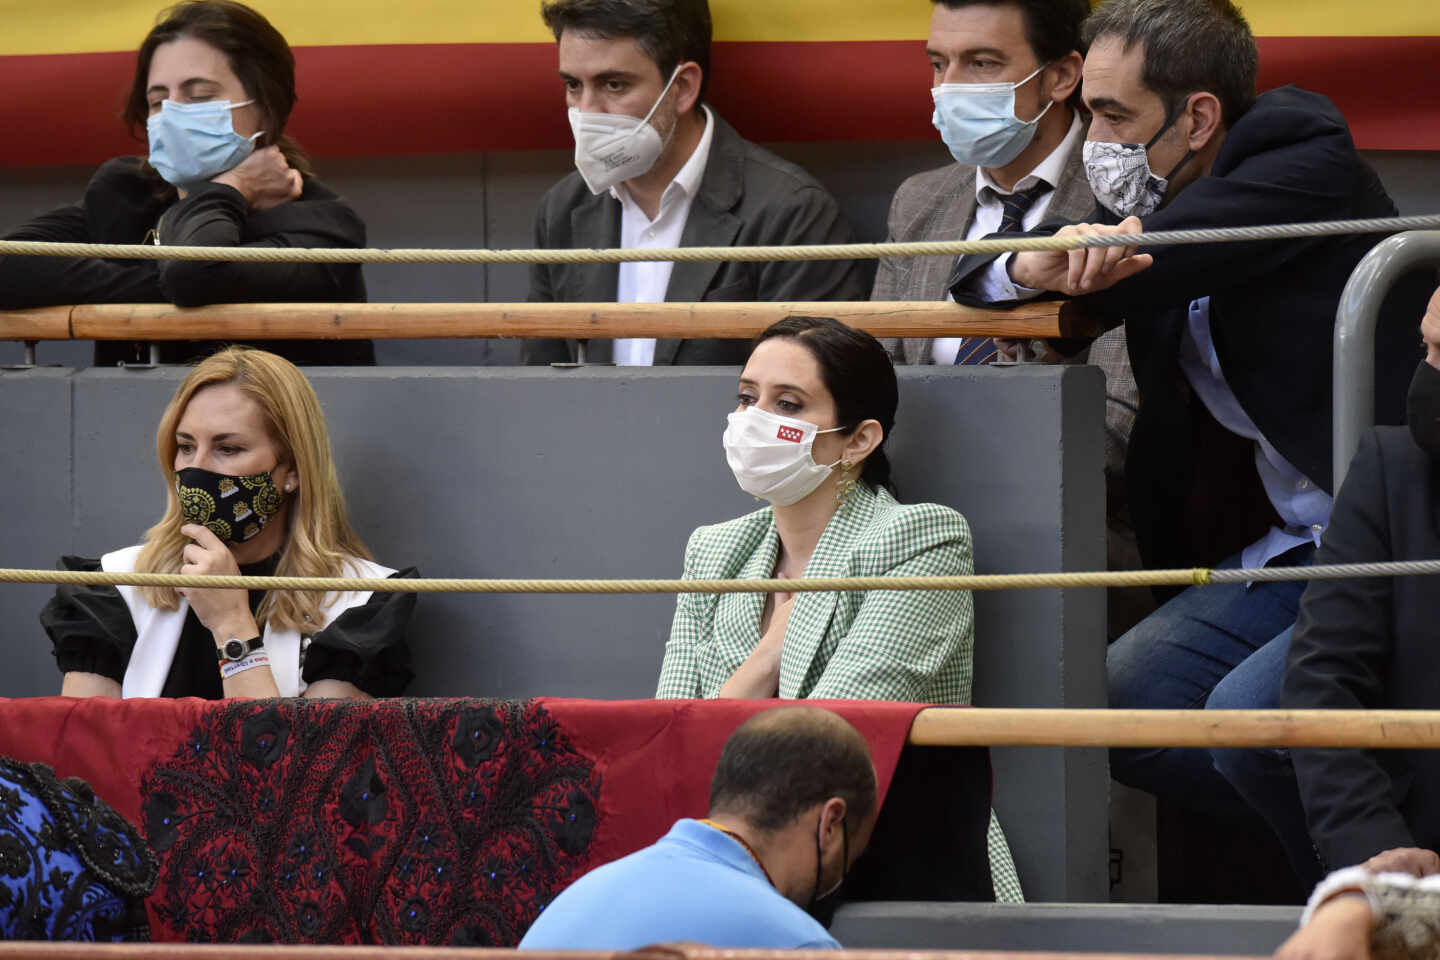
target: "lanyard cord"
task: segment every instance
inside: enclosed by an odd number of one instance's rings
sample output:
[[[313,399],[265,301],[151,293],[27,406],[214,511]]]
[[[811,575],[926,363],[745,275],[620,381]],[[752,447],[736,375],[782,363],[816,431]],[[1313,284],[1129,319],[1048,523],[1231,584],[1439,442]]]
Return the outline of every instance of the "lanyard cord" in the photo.
[[[706,818],[697,821],[730,837],[740,844],[760,868],[766,879],[772,887],[775,887],[774,881],[763,863],[748,842],[737,833],[710,819]]]

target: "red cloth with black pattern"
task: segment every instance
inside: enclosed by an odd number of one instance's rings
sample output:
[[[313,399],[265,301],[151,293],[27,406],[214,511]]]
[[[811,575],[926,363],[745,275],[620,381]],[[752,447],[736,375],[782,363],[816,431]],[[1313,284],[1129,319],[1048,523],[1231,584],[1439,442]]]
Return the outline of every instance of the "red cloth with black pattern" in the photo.
[[[231,701],[38,698],[0,701],[0,754],[49,763],[61,777],[78,776],[141,829],[161,859],[160,881],[148,904],[153,936],[163,941],[513,945],[544,906],[583,872],[655,842],[678,818],[705,814],[711,773],[725,740],[744,719],[776,701],[395,700],[363,701]],[[871,745],[883,798],[919,705],[845,701],[822,703],[853,722]]]

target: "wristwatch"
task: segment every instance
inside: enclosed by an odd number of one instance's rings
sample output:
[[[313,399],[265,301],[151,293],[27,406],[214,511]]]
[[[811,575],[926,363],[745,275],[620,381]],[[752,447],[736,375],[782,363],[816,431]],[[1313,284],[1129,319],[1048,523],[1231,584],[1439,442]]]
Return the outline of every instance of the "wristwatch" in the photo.
[[[217,648],[217,660],[221,663],[240,661],[250,654],[262,648],[264,644],[263,636],[257,636],[249,640],[243,640],[236,638],[230,638],[222,645]]]

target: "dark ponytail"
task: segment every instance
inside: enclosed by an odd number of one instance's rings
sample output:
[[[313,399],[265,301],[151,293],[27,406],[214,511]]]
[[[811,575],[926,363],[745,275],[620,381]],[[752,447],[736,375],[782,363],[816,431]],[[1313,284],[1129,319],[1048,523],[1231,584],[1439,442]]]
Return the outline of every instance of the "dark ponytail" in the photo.
[[[884,487],[894,492],[890,463],[884,449],[893,429],[898,402],[898,384],[890,356],[879,342],[868,333],[848,326],[832,318],[791,316],[771,325],[757,337],[752,348],[767,340],[780,337],[793,339],[811,352],[819,365],[822,380],[834,400],[838,425],[844,428],[841,433],[849,436],[864,420],[876,420],[884,432],[881,444],[866,458],[861,478],[873,488]]]

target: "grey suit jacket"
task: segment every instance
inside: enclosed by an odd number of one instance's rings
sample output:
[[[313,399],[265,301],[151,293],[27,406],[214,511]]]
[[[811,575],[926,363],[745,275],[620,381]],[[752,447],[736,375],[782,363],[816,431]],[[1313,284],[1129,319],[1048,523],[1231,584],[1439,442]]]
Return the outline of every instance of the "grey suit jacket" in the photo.
[[[976,167],[953,164],[909,177],[896,192],[889,214],[888,234],[891,241],[916,241],[964,239],[971,228],[976,208],[975,189]],[[1106,450],[1107,480],[1117,491],[1123,486],[1124,458],[1140,398],[1129,358],[1124,324],[1105,332],[1072,362],[1087,361],[1103,370],[1107,381]],[[947,283],[956,265],[953,256],[881,259],[871,300],[943,300],[947,294]],[[1070,154],[1044,219],[1084,221],[1091,219],[1097,206],[1083,167],[1083,137]],[[884,340],[896,361],[914,364],[933,364],[932,339]],[[979,267],[991,258],[973,258]]]
[[[889,213],[888,240],[898,242],[964,239],[972,226],[976,207],[976,167],[954,164],[915,175],[905,180],[895,194]],[[871,300],[943,300],[947,295],[947,282],[956,264],[954,258],[931,256],[880,260]],[[1096,204],[1083,168],[1083,136],[1067,159],[1064,172],[1047,209],[1046,219],[1083,220],[1091,216]],[[886,341],[896,359],[911,363],[932,364],[932,339],[905,339],[902,347],[894,341]]]
[[[681,246],[734,246],[847,243],[853,238],[834,198],[802,169],[749,142],[712,110],[715,126],[707,165],[683,230]],[[865,300],[862,266],[853,261],[794,261],[766,263],[675,263],[667,291],[666,302]],[[621,206],[608,192],[594,196],[574,171],[545,193],[535,221],[536,248],[611,248],[620,246]],[[544,264],[530,267],[530,302],[614,302],[617,296],[619,267],[613,264]],[[654,365],[681,364],[742,365],[749,350],[749,341],[661,339],[656,346]],[[566,362],[575,359],[575,341],[531,340],[521,352],[526,363]],[[611,361],[612,341],[590,341],[586,359],[595,362]]]

